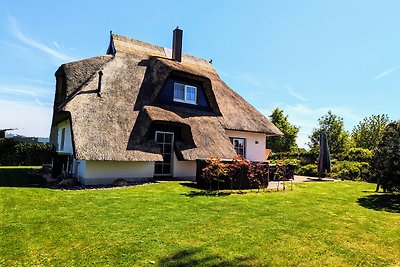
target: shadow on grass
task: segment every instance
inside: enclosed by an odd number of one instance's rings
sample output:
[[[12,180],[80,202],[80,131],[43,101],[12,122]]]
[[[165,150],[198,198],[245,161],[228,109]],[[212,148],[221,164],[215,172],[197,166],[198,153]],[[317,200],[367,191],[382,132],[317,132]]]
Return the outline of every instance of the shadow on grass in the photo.
[[[186,187],[197,189],[202,189],[200,190],[204,189],[204,188],[200,186],[195,182],[180,182],[179,184]]]
[[[182,195],[184,195],[190,197],[206,196],[209,197],[220,197],[227,196],[231,195],[231,193],[225,192],[218,192],[212,191],[214,192],[200,191],[191,191],[188,193]]]
[[[271,190],[263,189],[245,189],[243,190],[234,188],[233,190],[224,188],[221,189],[217,192],[216,188],[213,188],[213,191],[209,192],[204,187],[200,186],[195,183],[191,182],[181,182],[180,185],[195,189],[202,190],[200,191],[195,191],[193,190],[187,193],[180,195],[184,195],[190,197],[206,196],[211,197],[219,197],[233,195],[242,195],[254,193],[258,194],[259,193],[264,193],[271,192]]]
[[[392,194],[384,193],[382,194],[375,194],[360,198],[357,200],[358,204],[366,208],[373,209],[379,211],[384,211],[396,213],[400,213],[400,194]]]
[[[241,267],[254,266],[249,262],[254,258],[248,257],[238,257],[231,260],[224,259],[224,258],[218,255],[210,253],[200,248],[193,248],[191,249],[185,249],[177,252],[160,260],[158,265],[161,266],[171,267],[196,266],[230,266]]]
[[[31,170],[29,169],[9,168],[11,169],[0,169],[0,187],[46,187],[46,185],[47,181],[40,175],[31,174]]]

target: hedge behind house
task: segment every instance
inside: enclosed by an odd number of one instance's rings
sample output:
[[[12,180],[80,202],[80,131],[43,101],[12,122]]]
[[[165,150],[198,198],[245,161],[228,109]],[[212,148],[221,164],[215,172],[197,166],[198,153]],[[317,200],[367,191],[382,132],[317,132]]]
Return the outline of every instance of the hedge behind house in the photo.
[[[13,139],[6,139],[2,138],[0,141],[0,166],[37,166],[51,163],[53,151],[54,151],[53,146],[49,144],[35,143],[25,143],[17,141]]]

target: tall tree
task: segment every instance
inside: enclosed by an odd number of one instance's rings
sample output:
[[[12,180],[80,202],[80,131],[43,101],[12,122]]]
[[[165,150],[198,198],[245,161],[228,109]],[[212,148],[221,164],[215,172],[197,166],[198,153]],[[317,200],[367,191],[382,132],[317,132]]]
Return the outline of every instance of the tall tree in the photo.
[[[389,122],[389,118],[388,115],[383,114],[381,115],[373,115],[369,117],[366,117],[361,121],[354,127],[351,136],[352,140],[356,147],[366,148],[371,150],[375,149],[378,143],[381,138],[383,130]]]
[[[377,181],[377,192],[380,185],[386,191],[400,191],[400,121],[388,123],[383,132],[380,140],[375,150],[372,160],[371,171],[372,169],[372,176],[375,181]]]
[[[275,137],[267,138],[267,147],[272,149],[272,151],[277,152],[286,152],[297,148],[296,139],[299,131],[299,127],[297,127],[289,123],[287,114],[286,117],[280,108],[276,108],[269,117],[270,117],[272,123],[280,129],[284,135],[279,137]]]
[[[333,112],[329,110],[327,114],[318,119],[319,127],[316,129],[314,129],[309,137],[310,141],[308,144],[312,151],[317,152],[319,149],[319,137],[322,132],[326,134],[330,151],[333,154],[341,153],[345,151],[350,145],[349,133],[344,130],[344,123],[342,118],[332,113]]]

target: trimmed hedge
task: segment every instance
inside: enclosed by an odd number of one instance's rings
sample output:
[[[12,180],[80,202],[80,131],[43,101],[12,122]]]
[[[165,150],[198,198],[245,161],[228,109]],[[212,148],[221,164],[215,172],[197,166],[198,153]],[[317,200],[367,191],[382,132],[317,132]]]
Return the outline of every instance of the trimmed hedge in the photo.
[[[35,143],[26,143],[20,142],[14,139],[6,139],[2,138],[4,139],[0,139],[0,166],[37,166],[51,163],[54,150],[53,146],[49,144]]]

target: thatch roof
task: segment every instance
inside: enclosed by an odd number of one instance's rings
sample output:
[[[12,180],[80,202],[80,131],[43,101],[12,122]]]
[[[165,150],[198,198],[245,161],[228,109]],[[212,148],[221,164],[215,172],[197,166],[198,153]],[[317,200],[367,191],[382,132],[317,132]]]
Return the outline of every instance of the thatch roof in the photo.
[[[153,122],[166,122],[181,126],[183,130],[190,138],[176,144],[178,154],[183,160],[205,159],[215,155],[227,160],[236,155],[225,132],[226,129],[264,133],[268,135],[281,135],[280,131],[265,117],[223,82],[210,63],[206,60],[183,54],[181,63],[167,58],[167,49],[114,34],[113,39],[116,54],[92,58],[62,65],[56,73],[57,83],[53,121],[54,127],[68,115],[70,119],[73,133],[75,157],[79,159],[91,160],[144,161],[162,160],[159,150],[155,142],[146,138],[146,133]],[[157,104],[156,99],[166,80],[172,74],[178,74],[201,81],[212,111],[200,111]],[[100,70],[103,74],[101,84],[101,96],[97,96]]]

